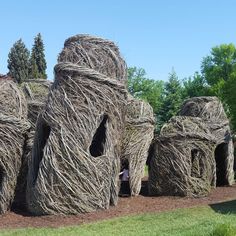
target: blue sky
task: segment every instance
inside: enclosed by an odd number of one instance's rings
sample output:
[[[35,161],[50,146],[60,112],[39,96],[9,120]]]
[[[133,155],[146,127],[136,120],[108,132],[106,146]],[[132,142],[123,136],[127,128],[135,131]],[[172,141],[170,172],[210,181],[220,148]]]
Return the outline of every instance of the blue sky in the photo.
[[[212,47],[224,43],[232,43],[236,44],[236,1],[232,0],[200,0],[196,1],[192,0],[121,0],[117,1],[109,0],[92,0],[88,1],[72,0],[59,0],[55,1],[45,0],[36,1],[30,0],[9,0],[0,2],[0,20],[1,24],[0,35],[0,73],[7,73],[7,59],[9,51],[15,41],[22,38],[28,48],[31,49],[34,36],[39,32],[41,33],[44,41],[46,58],[48,67],[47,71],[49,79],[53,79],[53,68],[56,63],[57,56],[61,49],[66,38],[79,33],[85,33],[103,37],[112,40],[119,46],[121,53],[129,66],[135,66],[145,68],[148,78],[166,80],[173,66],[180,79],[192,75],[195,71],[200,70],[200,64],[203,57],[207,55]]]

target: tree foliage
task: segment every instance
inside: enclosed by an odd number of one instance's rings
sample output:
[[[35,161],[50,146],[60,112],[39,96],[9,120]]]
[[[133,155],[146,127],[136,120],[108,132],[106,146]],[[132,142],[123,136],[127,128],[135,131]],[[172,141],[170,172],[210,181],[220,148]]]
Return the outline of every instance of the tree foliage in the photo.
[[[153,107],[154,113],[158,113],[161,105],[161,97],[163,93],[164,88],[164,84],[163,81],[154,80],[146,78],[146,73],[144,69],[135,67],[132,67],[128,69],[128,89],[131,95],[137,98],[143,99],[144,100],[148,102]]]
[[[210,86],[210,90],[212,94],[218,96],[223,102],[226,106],[225,107],[229,109],[230,117],[235,131],[236,129],[236,105],[235,107],[236,99],[236,84],[235,86],[236,80],[236,47],[232,44],[223,44],[212,48],[211,54],[203,59],[202,66],[202,73],[205,79]]]
[[[169,81],[165,83],[164,94],[163,92],[162,103],[161,108],[159,114],[159,128],[173,116],[175,116],[178,112],[183,101],[183,89],[176,73],[173,69],[172,71],[169,75]]]
[[[26,47],[22,39],[21,39],[17,41],[10,50],[9,54],[8,55],[8,67],[10,76],[14,78],[16,82],[20,83],[29,77],[29,55],[30,55],[29,51]]]
[[[205,79],[210,86],[211,92],[215,95],[223,99],[224,99],[224,92],[223,92],[225,84],[228,81],[232,74],[236,72],[236,49],[234,45],[232,44],[222,44],[222,45],[215,47],[214,46],[211,50],[211,54],[204,58],[203,59],[201,67],[202,73]]]
[[[183,80],[183,96],[184,98],[188,98],[202,96],[207,96],[211,95],[210,86],[206,83],[205,79],[202,75],[197,72],[193,75],[193,76]]]
[[[35,79],[39,78],[44,79],[46,79],[47,78],[46,71],[47,66],[46,63],[44,51],[44,46],[42,38],[40,32],[34,39],[34,43],[32,48],[30,60],[30,78]]]

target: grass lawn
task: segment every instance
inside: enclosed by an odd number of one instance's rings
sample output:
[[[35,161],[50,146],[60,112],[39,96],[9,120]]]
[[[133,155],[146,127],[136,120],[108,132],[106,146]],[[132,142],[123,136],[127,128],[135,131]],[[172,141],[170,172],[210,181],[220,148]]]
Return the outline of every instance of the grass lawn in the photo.
[[[15,235],[19,236],[24,235],[31,236],[46,236],[67,235],[72,236],[77,235],[81,236],[88,235],[99,235],[104,236],[119,235],[132,236],[132,235],[165,236],[236,236],[236,201],[231,201],[229,202],[223,203],[210,206],[190,208],[191,209],[180,209],[170,212],[155,214],[146,214],[129,217],[124,217],[103,221],[97,223],[87,224],[79,226],[69,227],[64,227],[56,229],[46,228],[35,229],[31,228],[29,229],[7,230],[0,231],[1,236]]]

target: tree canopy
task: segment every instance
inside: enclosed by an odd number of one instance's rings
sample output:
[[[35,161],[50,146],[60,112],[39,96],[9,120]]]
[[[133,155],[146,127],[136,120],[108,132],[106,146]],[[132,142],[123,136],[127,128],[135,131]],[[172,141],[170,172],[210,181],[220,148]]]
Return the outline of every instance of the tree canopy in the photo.
[[[34,39],[34,43],[32,48],[30,60],[30,78],[35,79],[39,78],[44,79],[48,78],[47,77],[46,72],[46,67],[47,69],[46,63],[44,51],[44,46],[42,38],[40,32]]]
[[[184,98],[188,98],[202,96],[208,96],[212,93],[210,91],[210,87],[207,83],[205,79],[200,73],[196,72],[195,73],[193,76],[183,80],[183,96]]]
[[[29,55],[30,55],[29,51],[26,47],[22,39],[21,39],[17,41],[10,50],[10,51],[8,55],[8,67],[10,75],[19,83],[20,83],[29,77]]]
[[[236,109],[235,105],[236,101],[236,94],[235,90],[236,86],[236,47],[232,44],[223,44],[212,48],[211,54],[204,58],[202,62],[202,73],[205,79],[210,87],[211,94],[218,96],[222,100],[225,105],[225,107],[229,109],[230,118],[233,125],[235,131],[236,129]]]
[[[144,69],[142,68],[132,67],[128,69],[128,89],[131,95],[137,98],[143,99],[144,100],[150,103],[151,106],[153,107],[154,113],[158,113],[159,110],[161,105],[161,97],[163,93],[164,87],[164,82],[162,81],[154,80],[146,78],[146,73]]]

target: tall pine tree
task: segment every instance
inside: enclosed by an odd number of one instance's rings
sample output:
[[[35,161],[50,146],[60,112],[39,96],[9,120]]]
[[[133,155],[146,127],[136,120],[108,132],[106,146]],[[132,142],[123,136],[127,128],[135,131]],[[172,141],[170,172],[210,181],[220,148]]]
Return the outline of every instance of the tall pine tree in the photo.
[[[29,58],[30,54],[23,41],[20,39],[14,44],[10,51],[8,55],[8,67],[10,76],[13,77],[16,82],[20,83],[24,81],[26,79],[28,79],[29,73]]]
[[[183,89],[174,69],[171,70],[173,71],[169,74],[169,78],[168,82],[166,82],[165,86],[165,90],[163,95],[161,108],[159,114],[159,125],[160,127],[166,122],[173,116],[177,115],[178,112],[183,101]]]
[[[42,38],[40,32],[34,39],[34,43],[32,48],[30,60],[30,78],[34,79],[38,79],[38,78],[42,79],[46,79],[47,78],[46,71],[47,66],[46,63],[44,51],[44,46]]]

